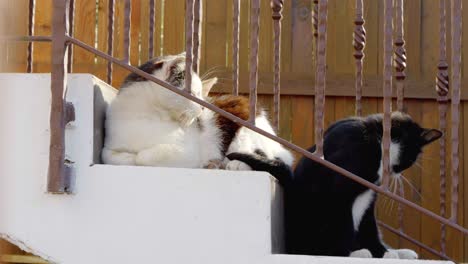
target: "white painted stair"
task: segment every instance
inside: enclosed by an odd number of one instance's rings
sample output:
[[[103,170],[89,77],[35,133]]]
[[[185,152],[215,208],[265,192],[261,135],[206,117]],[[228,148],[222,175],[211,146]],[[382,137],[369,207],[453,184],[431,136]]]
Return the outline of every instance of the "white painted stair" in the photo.
[[[282,253],[281,234],[281,190],[273,178],[264,172],[241,172],[188,169],[98,165],[103,133],[102,125],[106,106],[117,93],[114,89],[91,75],[83,74],[71,74],[68,79],[69,89],[67,100],[75,105],[76,121],[69,125],[66,132],[66,158],[73,162],[73,170],[76,178],[74,195],[54,195],[45,193],[49,143],[50,74],[0,74],[1,97],[0,162],[0,235],[23,248],[52,262],[69,264],[98,263],[292,263],[296,264],[329,263],[424,263],[425,261],[388,260],[282,255],[274,253]],[[439,261],[426,261],[432,263],[450,263]]]

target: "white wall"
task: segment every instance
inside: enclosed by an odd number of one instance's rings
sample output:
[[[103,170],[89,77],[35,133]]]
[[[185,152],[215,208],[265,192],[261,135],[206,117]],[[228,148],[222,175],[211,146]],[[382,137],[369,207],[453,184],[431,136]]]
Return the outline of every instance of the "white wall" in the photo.
[[[74,162],[73,169],[76,178],[74,195],[54,195],[45,193],[49,142],[50,76],[46,74],[0,74],[0,121],[2,125],[0,134],[0,235],[43,257],[59,263],[284,263],[375,263],[375,260],[352,260],[348,258],[330,258],[272,255],[272,250],[280,249],[281,233],[278,227],[281,206],[280,191],[277,184],[268,174],[260,172],[237,172],[206,170],[193,170],[172,168],[124,167],[94,164],[97,160],[97,153],[92,149],[98,149],[102,132],[98,125],[95,130],[94,118],[100,124],[106,104],[115,94],[114,90],[92,76],[76,74],[70,76],[68,100],[74,103],[76,110],[76,121],[69,125],[66,132],[67,158]],[[98,113],[93,113],[93,104],[97,105]]]

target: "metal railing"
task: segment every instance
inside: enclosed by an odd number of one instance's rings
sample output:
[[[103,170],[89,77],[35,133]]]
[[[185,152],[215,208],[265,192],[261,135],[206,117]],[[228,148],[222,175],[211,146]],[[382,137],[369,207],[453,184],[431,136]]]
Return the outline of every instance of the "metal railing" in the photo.
[[[54,193],[70,193],[71,174],[65,160],[65,125],[73,119],[73,106],[65,101],[67,72],[71,72],[71,48],[76,45],[108,61],[107,74],[107,83],[112,81],[113,63],[118,65],[166,88],[260,134],[265,136],[337,172],[350,179],[398,202],[399,229],[396,229],[380,222],[381,226],[422,248],[443,259],[451,259],[445,254],[446,226],[459,231],[464,235],[468,235],[468,230],[457,223],[457,217],[459,174],[459,142],[461,67],[461,54],[462,0],[451,0],[451,71],[452,95],[449,101],[449,76],[446,49],[447,21],[446,0],[439,0],[440,4],[440,58],[435,86],[438,94],[440,129],[445,134],[447,130],[446,116],[449,102],[452,110],[451,149],[452,162],[451,173],[451,215],[446,219],[446,208],[445,189],[446,181],[445,168],[446,145],[444,139],[440,140],[440,215],[426,209],[402,197],[403,189],[397,195],[389,191],[388,187],[390,170],[389,157],[393,77],[396,81],[397,110],[404,111],[404,98],[406,59],[403,13],[403,0],[384,0],[383,91],[383,129],[383,184],[379,186],[365,180],[354,174],[323,159],[323,143],[326,72],[327,26],[328,0],[314,0],[314,9],[312,20],[316,59],[315,76],[315,142],[317,146],[316,152],[312,153],[279,137],[255,127],[255,111],[257,99],[260,0],[251,0],[250,21],[250,119],[246,121],[190,94],[191,73],[199,71],[200,59],[202,8],[202,0],[186,0],[186,89],[182,91],[168,83],[140,70],[129,64],[131,0],[125,0],[124,59],[113,58],[114,14],[115,0],[109,0],[108,41],[107,53],[99,50],[73,37],[72,26],[75,0],[53,0],[52,36],[33,36],[34,14],[35,0],[29,0],[29,36],[21,39],[29,41],[27,71],[32,73],[32,41],[52,41],[52,70],[51,74],[52,108],[50,119],[50,156],[48,180],[48,191]],[[440,222],[441,226],[440,252],[412,238],[404,233],[402,204]],[[365,55],[366,37],[363,0],[356,0],[354,39],[353,44],[355,51],[354,56],[356,63],[356,88],[355,111],[357,115],[362,115],[363,62]],[[283,0],[271,0],[272,18],[274,33],[274,128],[279,129],[281,24]],[[240,0],[233,0],[233,90],[233,94],[239,94],[239,42]],[[155,0],[150,0],[150,16],[149,57],[154,55],[153,45],[155,13]]]

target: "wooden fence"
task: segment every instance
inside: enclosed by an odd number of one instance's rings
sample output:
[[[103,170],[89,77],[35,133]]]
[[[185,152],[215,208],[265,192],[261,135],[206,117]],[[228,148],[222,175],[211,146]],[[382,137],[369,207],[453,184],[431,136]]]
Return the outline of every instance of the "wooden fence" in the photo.
[[[308,147],[314,143],[313,95],[315,63],[311,23],[312,0],[286,0],[283,7],[281,61],[281,89],[280,136],[302,147]],[[439,126],[435,87],[439,49],[438,34],[438,0],[406,0],[404,5],[405,33],[408,66],[407,71],[405,107],[410,115],[424,126],[437,128]],[[354,114],[354,83],[355,61],[353,57],[352,34],[354,28],[355,0],[329,0],[327,63],[327,95],[325,117],[326,126],[336,120]],[[229,92],[232,88],[232,0],[204,0],[203,38],[201,53],[201,73],[211,72],[220,78],[217,92]],[[383,0],[366,0],[364,4],[364,15],[367,34],[364,63],[363,114],[382,112],[383,30]],[[185,0],[156,0],[156,21],[154,45],[156,55],[180,53],[185,50]],[[405,174],[418,192],[412,191],[407,185],[405,191],[407,198],[439,214],[439,180],[438,143],[427,148],[420,162]],[[73,34],[76,38],[103,51],[107,50],[107,36],[108,0],[75,0],[75,20]],[[273,73],[273,36],[270,0],[261,0],[259,71],[259,103],[272,111]],[[148,60],[149,20],[149,0],[132,0],[131,17],[131,42],[130,61],[133,66]],[[440,223],[409,209],[404,209],[404,227],[406,233],[435,249],[440,249]],[[468,168],[468,156],[463,155],[468,149],[464,141],[468,136],[468,91],[462,88],[462,101],[460,133],[460,187],[458,223],[468,227],[468,210],[464,210],[468,197],[464,191],[468,187],[464,177],[464,168]],[[250,0],[241,0],[240,37],[240,92],[248,92],[249,17]],[[73,73],[92,73],[105,81],[107,62],[75,46],[73,54]],[[34,35],[51,35],[52,0],[36,0]],[[8,43],[6,49],[0,51],[7,58],[10,71],[26,72],[26,43]],[[468,243],[460,233],[448,228],[447,241],[447,255],[459,261],[468,259]],[[123,58],[124,0],[116,0],[114,51],[114,56]],[[34,43],[34,56],[33,72],[50,72],[50,43]],[[378,214],[381,220],[398,227],[396,201],[391,209],[390,201],[380,201]],[[21,32],[10,32],[27,36],[28,13],[26,12],[8,20],[18,25]],[[393,247],[407,247],[419,250],[405,240],[385,231],[385,240]],[[128,72],[115,65],[112,84],[117,88]],[[14,6],[22,10],[28,10],[28,0],[15,0]],[[468,44],[468,26],[463,26],[463,42]],[[449,177],[446,192],[448,202],[451,196]],[[462,10],[464,23],[468,18],[468,7]],[[424,251],[420,251],[423,258],[434,258],[434,256]],[[462,67],[462,77],[467,78],[468,67]],[[447,176],[451,161],[447,154]],[[463,50],[463,57],[468,51],[468,45]],[[447,146],[451,147],[450,139],[446,138]]]

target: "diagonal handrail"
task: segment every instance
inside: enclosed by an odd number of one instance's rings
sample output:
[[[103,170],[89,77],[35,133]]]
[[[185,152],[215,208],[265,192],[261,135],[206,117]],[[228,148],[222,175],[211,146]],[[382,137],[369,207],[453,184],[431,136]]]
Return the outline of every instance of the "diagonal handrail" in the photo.
[[[243,126],[268,138],[279,143],[288,148],[295,151],[316,162],[364,186],[390,198],[400,203],[418,211],[440,222],[457,230],[466,235],[468,235],[468,229],[457,224],[449,219],[441,217],[433,212],[399,196],[358,176],[330,162],[325,160],[302,148],[284,139],[269,133],[242,119],[192,95],[184,91],[141,70],[107,54],[94,48],[75,38],[67,36],[67,41],[80,47],[100,57],[116,64],[127,70],[156,83],[167,89],[201,105]]]

